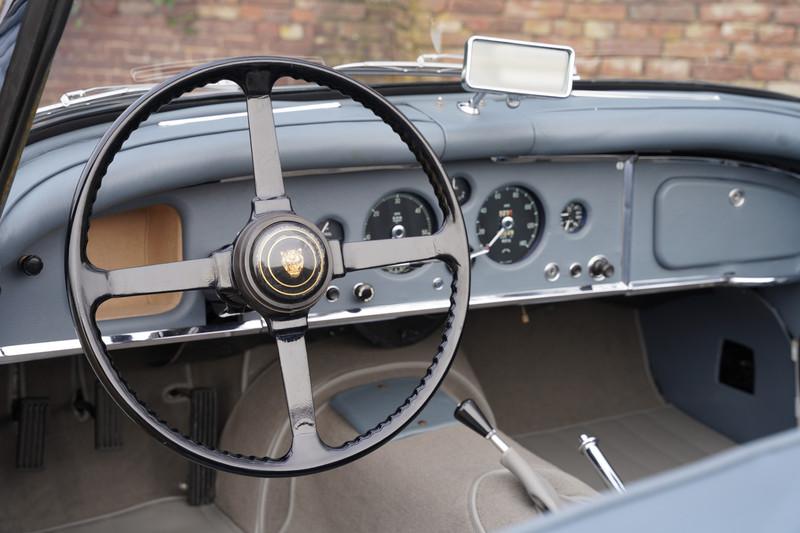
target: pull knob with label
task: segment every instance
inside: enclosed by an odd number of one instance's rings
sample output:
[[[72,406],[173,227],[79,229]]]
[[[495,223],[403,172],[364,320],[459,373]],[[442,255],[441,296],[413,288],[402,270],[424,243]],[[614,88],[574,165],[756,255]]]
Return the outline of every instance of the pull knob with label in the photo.
[[[588,268],[589,275],[595,280],[599,281],[613,277],[615,272],[615,268],[605,256],[595,256],[589,261]]]

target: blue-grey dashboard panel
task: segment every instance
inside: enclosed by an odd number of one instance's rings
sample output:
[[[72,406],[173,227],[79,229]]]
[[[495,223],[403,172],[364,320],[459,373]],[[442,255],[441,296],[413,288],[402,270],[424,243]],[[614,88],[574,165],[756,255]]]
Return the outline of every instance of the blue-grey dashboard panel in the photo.
[[[759,128],[771,121],[777,156],[796,148],[781,122],[798,120],[798,106],[755,102],[737,97],[590,98],[524,101],[518,110],[491,99],[477,120],[458,112],[454,103],[461,95],[407,97],[399,103],[445,161],[449,174],[466,179],[472,194],[463,207],[471,247],[480,249],[476,225],[483,201],[498,187],[518,185],[537,197],[541,212],[539,235],[529,254],[514,264],[498,264],[485,255],[474,260],[471,305],[486,306],[729,283],[767,284],[797,278],[800,266],[796,239],[787,233],[800,212],[800,183],[793,174],[754,165],[714,159],[617,155],[557,155],[602,152],[635,153],[639,142],[655,143],[654,135],[629,136],[635,116],[682,118],[685,126],[702,115],[723,111],[752,115]],[[112,165],[97,202],[101,214],[161,203],[175,206],[183,221],[183,258],[201,258],[231,242],[249,216],[253,190],[246,120],[240,104],[223,104],[201,109],[185,109],[154,116],[130,140]],[[44,140],[27,149],[0,226],[0,301],[5,311],[0,327],[2,354],[24,356],[35,342],[41,355],[51,348],[43,341],[70,341],[52,353],[78,351],[66,302],[63,266],[63,238],[69,201],[83,163],[104,128],[99,126]],[[332,217],[341,223],[347,240],[362,240],[370,207],[389,193],[410,192],[437,206],[426,180],[402,144],[386,126],[349,102],[303,110],[303,104],[280,103],[288,112],[276,114],[282,163],[287,173],[287,189],[298,213],[315,222]],[[338,301],[321,301],[312,311],[312,325],[357,322],[447,309],[449,273],[435,262],[401,275],[380,270],[352,273],[334,282],[341,291]],[[110,335],[147,331],[147,340],[161,340],[177,331],[176,342],[213,326],[206,321],[206,295],[197,293],[186,296],[177,308],[163,315],[107,321],[102,330]],[[563,208],[576,200],[585,207],[586,224],[576,233],[566,233],[559,223]],[[37,277],[24,277],[15,263],[22,254],[37,254],[45,260],[45,271]],[[696,135],[699,145],[730,149],[738,142],[720,130],[723,140],[711,141],[708,123]],[[590,260],[603,255],[615,269],[607,279],[593,279],[587,274]],[[229,332],[262,331],[263,325],[251,315],[222,327]],[[357,283],[370,283],[376,291],[369,303],[356,300],[352,290]],[[745,203],[734,207],[729,194],[736,189],[744,193]],[[680,142],[668,129],[659,142]],[[757,152],[768,152],[763,138],[753,142]],[[569,117],[583,116],[585,127],[576,128]],[[782,219],[771,232],[769,223],[778,213]],[[579,274],[569,275],[571,265],[581,266]],[[613,111],[619,123],[604,122]]]

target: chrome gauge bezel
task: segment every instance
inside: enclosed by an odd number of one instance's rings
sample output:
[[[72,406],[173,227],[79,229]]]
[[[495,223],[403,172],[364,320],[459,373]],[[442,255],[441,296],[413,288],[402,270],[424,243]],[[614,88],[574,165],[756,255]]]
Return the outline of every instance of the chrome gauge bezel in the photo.
[[[428,233],[421,233],[421,236],[431,235],[438,230],[439,221],[433,207],[425,196],[415,191],[403,189],[404,190],[397,190],[381,196],[372,205],[368,211],[366,217],[363,227],[362,235],[364,240],[372,240],[372,234],[368,231],[368,227],[374,216],[373,214],[378,207],[385,202],[390,200],[395,197],[402,196],[417,202],[419,206],[423,208],[427,221]],[[423,264],[404,264],[383,268],[382,271],[393,275],[407,274],[419,268]],[[404,235],[407,236],[418,236],[416,235]]]
[[[527,185],[518,183],[507,183],[494,188],[485,196],[478,209],[477,215],[475,218],[475,230],[477,239],[480,246],[485,246],[487,243],[482,242],[482,236],[479,232],[482,225],[481,220],[482,211],[488,202],[492,200],[495,195],[498,191],[506,191],[512,189],[518,189],[528,196],[532,201],[536,215],[537,225],[533,236],[527,250],[522,256],[513,258],[511,261],[499,261],[492,256],[491,252],[485,254],[495,265],[508,266],[515,265],[528,259],[538,247],[544,233],[546,225],[546,218],[543,204],[538,194]],[[490,237],[496,233],[489,228],[485,228],[484,235]],[[498,221],[498,228],[499,228],[501,221]]]
[[[574,199],[567,202],[559,212],[559,225],[564,232],[570,235],[573,235],[581,232],[586,227],[589,217],[589,207],[585,201],[578,199]],[[568,209],[573,206],[579,206],[583,213],[583,217],[579,225],[573,229],[567,228],[564,216]]]

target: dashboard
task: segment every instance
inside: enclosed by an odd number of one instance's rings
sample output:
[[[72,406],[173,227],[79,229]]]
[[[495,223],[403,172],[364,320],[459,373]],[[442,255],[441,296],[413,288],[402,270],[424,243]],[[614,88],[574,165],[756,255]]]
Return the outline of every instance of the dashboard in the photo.
[[[471,126],[439,98],[419,95],[399,104],[442,155],[463,210],[472,252],[471,308],[673,290],[724,284],[767,285],[798,279],[800,244],[790,230],[800,226],[800,180],[791,172],[727,158],[666,155],[594,154],[577,142],[555,150],[553,137],[566,136],[563,126],[547,131],[549,100],[527,112],[509,109],[497,101]],[[100,266],[117,267],[204,257],[230,243],[249,217],[253,188],[246,134],[240,119],[204,120],[209,116],[230,116],[230,104],[212,110],[184,110],[153,119],[131,138],[131,145],[115,162],[101,192],[89,239],[89,254]],[[342,241],[397,239],[436,232],[443,218],[426,178],[387,131],[356,106],[330,106],[276,116],[287,191],[298,214],[318,224],[328,238]],[[53,201],[65,209],[84,157],[103,129],[98,127],[34,144],[26,153],[0,231],[0,305],[15,309],[0,324],[3,363],[78,353],[64,291],[64,211],[41,213],[39,207]],[[232,314],[209,293],[192,292],[113,300],[100,308],[101,328],[112,348],[249,334],[266,330],[255,313]],[[444,311],[448,307],[450,274],[442,263],[432,262],[350,273],[336,280],[310,314],[312,328]],[[359,135],[331,155],[331,137],[338,127]],[[697,106],[696,114],[716,105],[702,99],[676,102],[675,107]],[[43,265],[34,275],[26,271],[33,257]],[[605,141],[599,136],[586,141],[587,132],[575,132],[585,143]],[[633,113],[653,102],[632,102]],[[485,142],[481,127],[496,134]],[[549,154],[534,153],[537,141]]]

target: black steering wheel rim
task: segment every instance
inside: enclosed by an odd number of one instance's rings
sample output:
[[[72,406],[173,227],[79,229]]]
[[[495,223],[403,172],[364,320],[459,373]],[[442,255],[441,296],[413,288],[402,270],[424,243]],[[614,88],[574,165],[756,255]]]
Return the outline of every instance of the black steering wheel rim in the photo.
[[[454,358],[468,308],[470,277],[466,229],[456,197],[444,168],[433,150],[415,126],[389,102],[373,89],[327,67],[295,59],[275,57],[247,57],[222,60],[192,69],[160,84],[138,99],[110,127],[92,153],[80,177],[70,212],[66,246],[66,267],[68,298],[77,333],[90,364],[103,386],[126,414],[161,442],[192,461],[227,472],[263,477],[295,476],[333,468],[357,459],[386,443],[419,413],[441,384]],[[452,273],[450,305],[438,349],[419,385],[399,407],[371,430],[340,446],[300,445],[300,432],[294,435],[292,450],[281,458],[247,456],[213,448],[197,442],[170,426],[140,400],[117,370],[102,339],[95,317],[96,308],[111,295],[127,295],[124,291],[115,293],[115,271],[104,271],[91,264],[86,253],[89,223],[96,196],[109,166],[127,138],[154,112],[181,94],[217,81],[231,80],[242,88],[247,98],[269,97],[275,82],[282,77],[290,77],[330,87],[368,108],[394,130],[414,155],[431,183],[443,214],[442,228],[430,240],[419,244],[430,248],[429,257],[443,259]],[[344,245],[342,262],[347,268],[348,250],[352,253],[354,270],[371,267],[361,260],[359,247]],[[297,341],[295,329],[274,335],[287,346]],[[201,266],[215,265],[217,276],[210,288],[223,284],[219,261],[206,260]],[[293,316],[285,323],[302,321]],[[200,260],[182,262],[201,264]],[[252,140],[254,126],[249,126]]]

